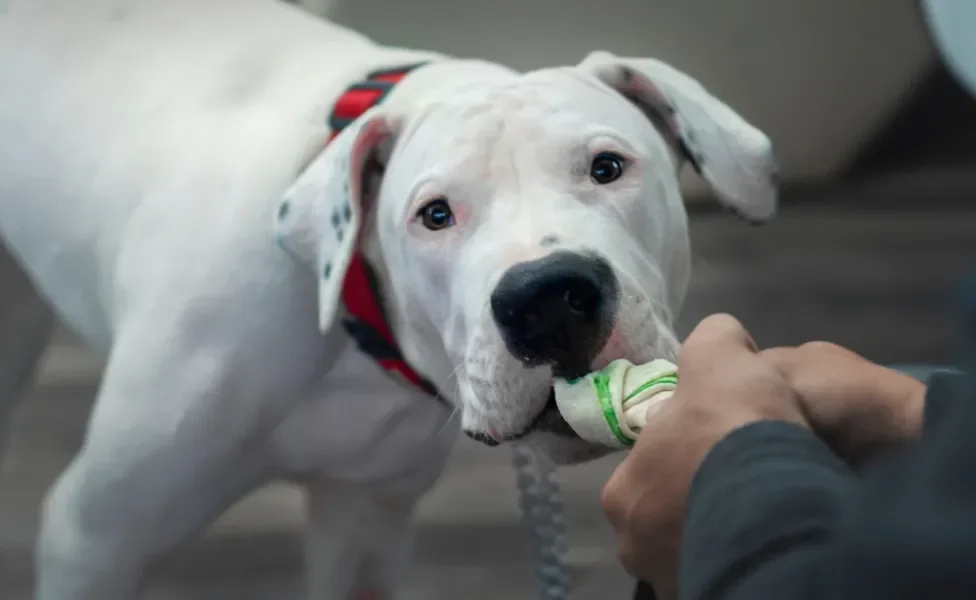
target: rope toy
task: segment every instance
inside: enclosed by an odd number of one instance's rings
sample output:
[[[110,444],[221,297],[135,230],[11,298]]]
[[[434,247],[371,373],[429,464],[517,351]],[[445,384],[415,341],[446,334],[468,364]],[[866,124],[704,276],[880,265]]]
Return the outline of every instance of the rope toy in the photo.
[[[620,449],[631,447],[642,429],[646,426],[648,414],[673,394],[677,384],[677,368],[673,363],[659,359],[643,365],[635,365],[625,360],[616,360],[602,370],[572,381],[557,379],[554,383],[555,400],[560,413],[581,438],[592,443]],[[541,600],[569,600],[572,588],[565,557],[567,542],[561,501],[555,466],[545,457],[526,446],[516,444],[513,458],[523,518],[529,527],[536,558],[536,573]]]
[[[555,398],[559,411],[567,422],[582,439],[611,448],[630,448],[646,425],[648,416],[665,400],[672,396],[678,381],[677,366],[668,361],[661,359],[637,366],[623,358],[612,362],[603,369],[572,381],[557,379],[554,384]]]

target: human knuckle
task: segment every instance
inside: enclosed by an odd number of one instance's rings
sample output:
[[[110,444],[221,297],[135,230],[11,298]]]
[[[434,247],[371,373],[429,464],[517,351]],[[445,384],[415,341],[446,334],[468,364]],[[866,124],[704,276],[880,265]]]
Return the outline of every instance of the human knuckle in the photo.
[[[613,489],[609,484],[604,487],[601,493],[600,502],[603,512],[613,521],[613,516],[615,512],[615,498]]]
[[[715,313],[702,320],[701,327],[712,330],[727,331],[738,331],[743,329],[741,322],[735,317],[728,313]]]
[[[794,356],[796,352],[796,348],[778,346],[761,350],[759,356],[764,359],[776,363],[785,362]]]
[[[629,537],[625,536],[620,538],[618,545],[618,560],[622,567],[630,574],[636,576],[638,561],[634,551],[634,547]]]
[[[709,322],[717,324],[727,324],[731,323],[734,324],[739,322],[734,316],[727,312],[718,312],[708,315],[702,322]]]
[[[620,521],[621,513],[621,498],[623,494],[623,490],[620,481],[620,476],[616,473],[603,488],[600,499],[602,509],[612,524],[616,525]]]
[[[723,386],[744,396],[748,396],[761,390],[766,391],[788,383],[788,379],[781,366],[775,364],[771,365],[767,362],[760,360],[743,361],[735,366],[734,374],[724,378]]]
[[[806,342],[799,347],[799,350],[806,355],[819,355],[838,352],[844,350],[838,345],[831,342],[819,340],[815,340]]]

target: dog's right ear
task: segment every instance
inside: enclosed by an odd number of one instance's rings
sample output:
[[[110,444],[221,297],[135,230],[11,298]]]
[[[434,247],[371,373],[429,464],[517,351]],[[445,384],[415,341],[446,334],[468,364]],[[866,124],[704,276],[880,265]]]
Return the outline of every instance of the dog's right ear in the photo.
[[[347,269],[357,248],[366,213],[375,198],[367,198],[366,179],[369,159],[379,146],[399,129],[399,120],[377,108],[373,108],[347,127],[317,156],[286,193],[276,211],[274,229],[279,245],[296,258],[312,267],[318,280],[319,328],[324,332],[333,327],[341,302],[341,295]]]
[[[661,61],[648,58],[622,58],[605,51],[591,52],[578,67],[593,75],[637,106],[647,115],[663,125],[666,135],[676,143],[681,155],[690,161],[698,172],[712,187],[720,202],[752,221],[765,222],[774,216],[778,205],[777,164],[769,138],[686,74]]]

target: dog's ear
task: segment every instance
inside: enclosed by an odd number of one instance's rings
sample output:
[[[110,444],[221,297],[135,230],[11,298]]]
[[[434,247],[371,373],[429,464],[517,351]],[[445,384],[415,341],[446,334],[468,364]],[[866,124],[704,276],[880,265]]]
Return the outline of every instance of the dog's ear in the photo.
[[[323,332],[332,327],[340,307],[342,290],[346,273],[356,249],[365,218],[376,191],[369,182],[371,159],[381,143],[389,139],[399,127],[399,120],[375,107],[345,128],[309,165],[285,194],[276,211],[274,229],[279,245],[299,260],[313,267],[318,282],[319,326]]]
[[[712,187],[720,202],[753,222],[764,222],[774,216],[778,202],[777,165],[770,141],[765,135],[712,95],[691,77],[660,61],[646,58],[621,58],[604,51],[596,51],[587,56],[578,68],[593,75],[639,106],[648,116],[663,128],[678,151]]]

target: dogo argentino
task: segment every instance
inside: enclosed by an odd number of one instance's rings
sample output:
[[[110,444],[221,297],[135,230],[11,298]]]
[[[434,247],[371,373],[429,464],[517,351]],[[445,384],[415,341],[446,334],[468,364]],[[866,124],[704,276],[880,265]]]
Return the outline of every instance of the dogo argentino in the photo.
[[[197,533],[234,501],[272,478],[307,486],[309,592],[314,598],[347,599],[368,590],[393,595],[413,506],[436,481],[459,430],[491,445],[519,439],[565,464],[601,454],[568,432],[549,399],[552,378],[591,370],[623,356],[636,363],[676,355],[672,322],[689,280],[690,252],[677,169],[689,163],[710,183],[720,201],[753,221],[767,220],[777,208],[770,140],[686,75],[659,61],[594,52],[577,65],[520,73],[493,63],[383,46],[283,3],[265,0],[6,0],[0,3],[0,236],[36,292],[0,295],[3,369],[0,373],[0,415],[7,416],[30,380],[55,314],[107,361],[83,446],[46,496],[37,554],[37,598],[44,600],[128,600],[137,594],[145,569],[155,557]]]

